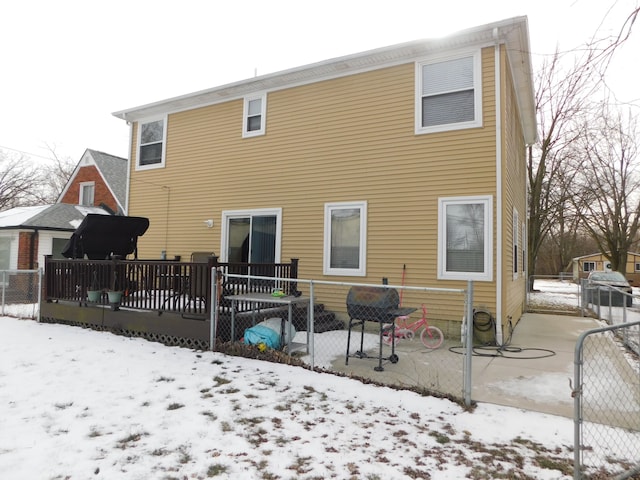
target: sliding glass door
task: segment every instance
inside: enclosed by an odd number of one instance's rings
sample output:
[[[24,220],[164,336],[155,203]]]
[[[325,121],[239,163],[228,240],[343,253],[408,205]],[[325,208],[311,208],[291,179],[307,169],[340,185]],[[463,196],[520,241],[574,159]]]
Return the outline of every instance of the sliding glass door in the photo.
[[[280,234],[281,214],[279,209],[276,210],[267,210],[224,212],[223,214],[225,221],[223,232],[223,250],[226,254],[227,262],[270,263],[280,262]]]

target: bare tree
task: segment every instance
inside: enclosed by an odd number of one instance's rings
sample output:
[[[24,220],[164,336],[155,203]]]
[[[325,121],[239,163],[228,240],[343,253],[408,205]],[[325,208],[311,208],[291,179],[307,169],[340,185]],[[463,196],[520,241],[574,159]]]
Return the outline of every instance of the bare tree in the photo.
[[[583,224],[597,243],[599,250],[610,260],[613,270],[617,270],[625,274],[627,255],[635,244],[640,223],[640,171],[638,171],[638,145],[639,135],[637,118],[630,113],[626,114],[619,111],[611,111],[607,105],[603,103],[600,115],[594,116],[584,123],[583,128],[584,133],[575,145],[579,162],[578,174],[572,186],[572,197]]]
[[[528,269],[531,276],[535,275],[537,259],[541,248],[553,227],[558,227],[558,216],[565,211],[568,201],[566,185],[570,183],[574,172],[567,168],[567,159],[572,153],[570,146],[580,135],[577,120],[590,109],[589,97],[596,87],[593,79],[594,71],[591,64],[598,53],[595,51],[587,51],[585,57],[577,61],[569,68],[563,66],[563,56],[557,52],[543,64],[536,78],[536,109],[539,120],[539,143],[529,148],[528,161],[529,211],[528,246]],[[558,238],[563,238],[563,231],[557,231]]]
[[[571,184],[576,171],[570,167],[571,145],[581,134],[578,124],[593,109],[590,100],[596,92],[605,89],[604,76],[615,52],[630,36],[640,8],[635,8],[625,19],[616,36],[599,39],[595,38],[583,47],[563,54],[557,52],[544,63],[536,79],[536,108],[540,124],[539,142],[529,149],[528,161],[529,207],[528,251],[528,269],[532,279],[535,274],[537,261],[542,247],[551,233],[558,239],[558,252],[569,252],[571,248],[563,243],[573,238],[564,227],[577,228],[577,223],[567,216],[570,197],[567,193],[567,186]],[[571,56],[576,58],[571,67],[566,68],[562,65]]]
[[[22,155],[15,154],[0,150],[0,211],[20,206],[34,205],[39,203],[39,199],[37,193],[40,187],[40,179],[36,172],[36,170],[29,160]]]
[[[62,157],[58,155],[54,146],[46,144],[46,148],[50,151],[51,160],[43,166],[40,173],[42,177],[42,188],[39,193],[41,202],[46,204],[51,203],[55,203],[74,172],[76,164],[70,157]]]

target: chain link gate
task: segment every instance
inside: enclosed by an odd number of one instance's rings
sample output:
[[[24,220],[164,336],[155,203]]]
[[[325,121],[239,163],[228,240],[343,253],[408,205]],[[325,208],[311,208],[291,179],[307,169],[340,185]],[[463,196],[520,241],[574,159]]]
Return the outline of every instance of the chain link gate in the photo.
[[[574,401],[574,479],[599,478],[598,474],[605,464],[619,466],[616,479],[635,478],[640,472],[640,389],[640,358],[637,353],[640,342],[640,321],[589,330],[580,335],[575,348],[573,393]]]

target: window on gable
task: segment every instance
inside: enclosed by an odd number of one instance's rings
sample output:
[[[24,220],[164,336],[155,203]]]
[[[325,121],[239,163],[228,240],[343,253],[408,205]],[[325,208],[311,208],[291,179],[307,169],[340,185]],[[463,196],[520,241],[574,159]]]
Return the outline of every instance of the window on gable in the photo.
[[[417,64],[416,87],[416,133],[426,133],[449,130],[477,127],[481,126],[482,115],[480,79],[480,56],[477,52],[465,56],[433,61],[426,61]]]
[[[139,132],[138,136],[139,142],[139,152],[138,156],[137,169],[155,168],[159,168],[164,166],[165,126],[165,118],[146,122],[139,122]]]
[[[95,182],[82,182],[80,185],[80,193],[79,204],[85,206],[94,206],[95,196]]]
[[[248,137],[262,135],[266,132],[265,131],[266,93],[259,96],[249,97],[244,98],[243,133],[243,137]]]
[[[325,205],[324,250],[323,271],[325,275],[345,275],[364,276],[366,272],[366,232],[367,202],[345,202],[343,203],[330,203]]]
[[[438,229],[438,279],[492,281],[492,196],[480,196],[478,197],[439,198]]]

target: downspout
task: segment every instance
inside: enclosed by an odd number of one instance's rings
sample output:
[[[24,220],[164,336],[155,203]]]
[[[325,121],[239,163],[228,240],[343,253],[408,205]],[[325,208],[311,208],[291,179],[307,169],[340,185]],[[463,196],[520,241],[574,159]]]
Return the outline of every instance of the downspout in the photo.
[[[503,313],[502,304],[503,298],[502,294],[503,282],[503,206],[502,143],[501,88],[500,49],[499,30],[496,26],[493,31],[493,36],[495,41],[494,52],[495,113],[496,149],[496,258],[496,341],[497,345],[503,345],[502,319]]]
[[[131,153],[133,142],[132,136],[133,134],[133,123],[127,120],[127,124],[129,127],[129,141],[127,159],[128,157],[128,163],[126,184],[125,201],[125,210],[124,215],[128,215],[129,203],[129,197],[131,177],[131,171],[132,153]]]

